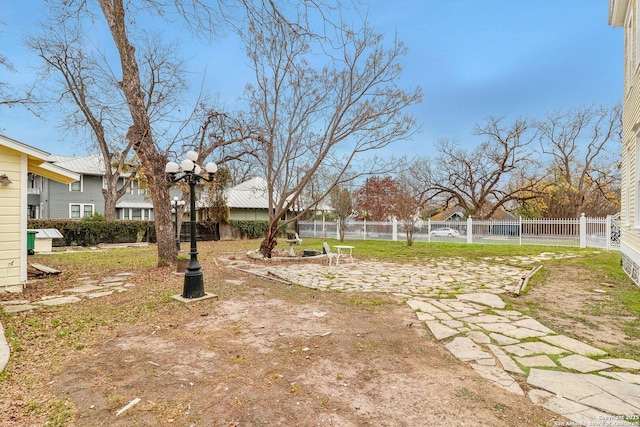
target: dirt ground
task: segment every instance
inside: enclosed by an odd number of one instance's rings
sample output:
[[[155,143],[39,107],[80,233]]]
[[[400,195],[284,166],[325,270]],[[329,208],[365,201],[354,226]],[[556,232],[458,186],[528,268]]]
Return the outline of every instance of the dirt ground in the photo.
[[[202,267],[208,272],[206,290],[218,297],[186,305],[170,299],[181,279],[172,275],[168,268],[134,276],[135,290],[67,306],[44,309],[38,313],[45,339],[51,339],[50,354],[17,353],[18,364],[9,365],[0,403],[0,426],[42,425],[49,418],[49,425],[104,426],[498,426],[552,426],[564,418],[531,403],[528,398],[512,394],[479,377],[468,365],[460,362],[435,340],[403,301],[388,295],[323,292],[269,281],[226,268],[223,264],[205,260]],[[533,289],[518,301],[526,306],[526,300],[554,298],[559,306],[593,294],[580,289],[577,271],[562,271],[564,285],[556,280],[552,286]],[[601,312],[598,324],[612,323],[612,331],[601,327],[599,335],[577,329],[584,323],[567,321],[566,326],[604,343],[614,334],[622,334],[623,322],[607,311]],[[70,333],[67,343],[60,345],[60,320],[72,315],[83,320],[85,326]],[[140,401],[118,415],[134,398]],[[15,315],[33,319],[36,312]],[[53,324],[58,338],[48,336]],[[520,384],[525,391],[529,388],[522,378]]]

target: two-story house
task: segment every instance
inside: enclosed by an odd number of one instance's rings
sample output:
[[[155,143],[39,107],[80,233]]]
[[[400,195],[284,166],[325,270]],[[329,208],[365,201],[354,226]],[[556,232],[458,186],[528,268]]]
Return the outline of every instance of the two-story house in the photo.
[[[49,163],[76,173],[80,176],[80,180],[68,184],[62,184],[36,174],[28,174],[28,218],[59,219],[79,219],[92,216],[96,213],[104,215],[105,204],[102,189],[106,188],[105,169],[104,161],[98,153],[81,157],[49,156]],[[116,219],[147,220],[153,220],[153,204],[147,196],[147,190],[134,181],[130,183],[126,194],[116,202]],[[120,179],[120,185],[124,185],[125,179]]]
[[[635,282],[639,284],[640,272],[640,99],[640,35],[638,24],[640,17],[640,0],[609,0],[609,24],[615,27],[623,27],[624,33],[624,73],[622,138],[623,142],[622,155],[621,224],[620,243],[623,261],[623,267],[626,272]]]

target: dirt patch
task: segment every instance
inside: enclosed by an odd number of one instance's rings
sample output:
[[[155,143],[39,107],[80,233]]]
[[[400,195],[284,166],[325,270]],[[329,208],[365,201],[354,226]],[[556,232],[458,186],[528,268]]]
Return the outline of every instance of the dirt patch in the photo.
[[[573,337],[605,350],[619,352],[623,356],[635,358],[639,356],[640,340],[639,336],[629,336],[625,331],[626,326],[638,317],[624,310],[612,293],[622,291],[620,284],[612,284],[601,278],[586,275],[573,265],[555,265],[551,268],[546,269],[544,283],[530,288],[526,294],[512,301],[518,309],[529,312],[535,318],[552,329]],[[626,284],[625,288],[634,289],[634,284]]]
[[[417,322],[408,305],[384,295],[368,295],[365,299],[340,293],[320,292],[263,281],[248,276],[240,278],[245,284],[220,291],[236,294],[233,298],[205,301],[174,311],[172,318],[161,326],[149,324],[118,328],[114,337],[85,349],[67,362],[51,380],[50,393],[70,400],[77,411],[76,426],[185,425],[220,426],[301,425],[332,425],[336,426],[381,425],[501,426],[550,425],[560,417],[530,403],[527,398],[511,394],[478,377],[470,367],[460,363],[429,335]],[[142,401],[118,417],[114,414],[138,396]]]

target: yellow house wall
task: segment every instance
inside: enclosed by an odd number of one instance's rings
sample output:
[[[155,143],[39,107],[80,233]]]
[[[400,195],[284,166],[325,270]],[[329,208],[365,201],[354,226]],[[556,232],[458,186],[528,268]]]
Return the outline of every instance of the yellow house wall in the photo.
[[[18,285],[26,281],[26,189],[23,185],[26,181],[27,169],[27,158],[24,154],[0,145],[0,175],[6,174],[12,182],[9,186],[0,185],[0,290],[5,286]]]
[[[640,156],[638,152],[640,148],[640,42],[638,31],[638,21],[640,17],[637,0],[630,0],[627,5],[627,9],[624,27],[624,69],[622,153],[621,224],[621,250],[623,254],[623,265],[628,274],[637,282],[640,276],[640,214],[638,207],[639,197],[638,193],[640,174],[639,166]]]

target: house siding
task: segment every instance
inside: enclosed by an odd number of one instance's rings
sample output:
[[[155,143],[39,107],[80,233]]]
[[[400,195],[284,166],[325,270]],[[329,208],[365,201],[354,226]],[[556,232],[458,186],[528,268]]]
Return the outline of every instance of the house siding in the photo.
[[[640,160],[640,143],[640,43],[638,29],[638,21],[640,17],[637,0],[610,0],[610,10],[626,6],[623,22],[613,22],[610,14],[610,22],[614,25],[622,25],[624,30],[624,86],[623,90],[622,173],[621,206],[621,249],[623,260],[623,268],[632,279],[638,283],[640,268],[640,212],[638,211],[640,180],[638,164]]]
[[[0,145],[0,156],[1,174],[6,174],[12,182],[9,186],[0,186],[0,278],[0,282],[4,286],[15,285],[26,280],[21,273],[22,267],[26,261],[26,242],[23,242],[23,234],[26,238],[26,224],[22,228],[23,218],[21,207],[27,203],[23,198],[21,189],[24,184],[23,170],[23,163],[26,164],[26,156],[19,152]]]
[[[66,219],[70,218],[70,204],[93,205],[94,213],[99,213],[104,215],[104,198],[102,194],[102,176],[82,175],[82,192],[70,191],[70,186],[50,180],[48,180],[41,196],[41,201],[43,208],[43,218],[56,219]]]

